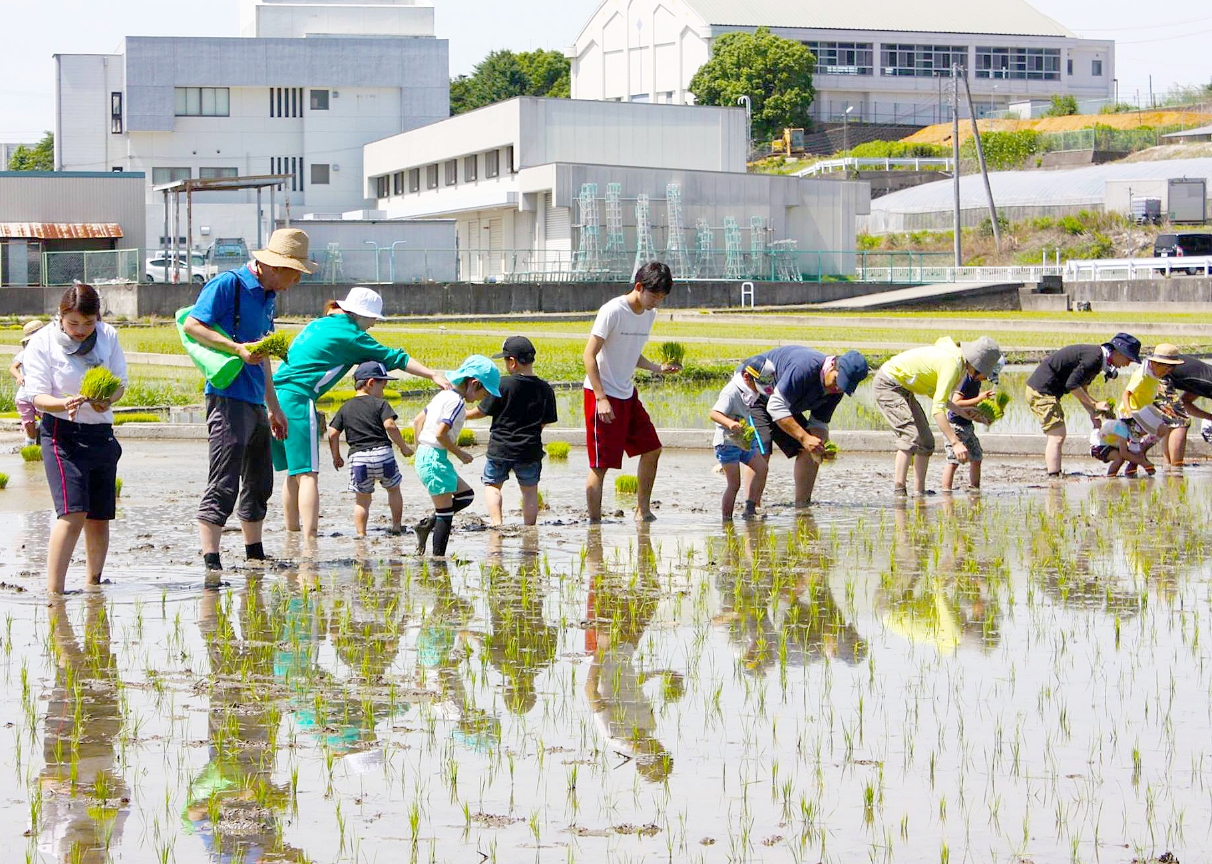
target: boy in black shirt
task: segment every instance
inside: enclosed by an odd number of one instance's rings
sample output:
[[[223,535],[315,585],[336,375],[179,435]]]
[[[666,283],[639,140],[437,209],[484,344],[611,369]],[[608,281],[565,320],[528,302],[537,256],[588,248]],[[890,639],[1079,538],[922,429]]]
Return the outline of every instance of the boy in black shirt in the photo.
[[[376,480],[387,490],[392,519],[391,535],[402,534],[402,497],[399,487],[402,477],[392,450],[393,443],[405,457],[413,454],[413,449],[404,442],[396,423],[397,415],[384,398],[385,385],[389,378],[388,369],[379,361],[369,361],[358,366],[354,374],[357,395],[343,404],[329,424],[327,437],[335,468],[339,470],[346,464],[340,455],[339,438],[344,431],[349,449],[350,475],[349,490],[355,493],[354,521],[357,538],[366,537],[369,508]]]
[[[505,339],[502,350],[493,359],[504,358],[508,376],[501,378],[500,397],[488,397],[467,413],[468,420],[490,415],[493,419],[487,453],[487,462],[482,476],[491,524],[499,527],[503,522],[501,488],[512,470],[517,479],[522,495],[524,524],[536,525],[538,510],[538,489],[543,459],[542,427],[557,421],[557,409],[554,391],[549,384],[532,373],[536,352],[530,340],[522,335]]]
[[[968,449],[969,483],[971,489],[979,489],[981,484],[981,467],[983,459],[983,452],[974,428],[974,422],[967,414],[948,411],[947,417],[960,441]],[[994,390],[981,390],[981,380],[966,373],[951,397],[951,403],[959,409],[970,409],[992,395]],[[941,486],[944,493],[952,492],[955,474],[960,464],[955,454],[953,445],[948,441],[945,446],[947,463],[943,471]],[[996,383],[998,375],[994,372],[989,374],[989,380]]]

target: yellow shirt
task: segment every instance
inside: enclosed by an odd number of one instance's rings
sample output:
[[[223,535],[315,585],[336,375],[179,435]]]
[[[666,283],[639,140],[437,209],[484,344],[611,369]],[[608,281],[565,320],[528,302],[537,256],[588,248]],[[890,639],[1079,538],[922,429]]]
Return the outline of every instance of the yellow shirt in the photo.
[[[933,397],[931,415],[946,412],[946,405],[958,385],[965,370],[965,362],[960,347],[949,337],[942,337],[933,345],[908,350],[891,358],[883,365],[882,370],[893,380],[914,394]]]
[[[1160,379],[1144,374],[1146,366],[1143,362],[1133,374],[1126,386],[1123,396],[1121,414],[1129,416],[1154,402],[1160,383]]]

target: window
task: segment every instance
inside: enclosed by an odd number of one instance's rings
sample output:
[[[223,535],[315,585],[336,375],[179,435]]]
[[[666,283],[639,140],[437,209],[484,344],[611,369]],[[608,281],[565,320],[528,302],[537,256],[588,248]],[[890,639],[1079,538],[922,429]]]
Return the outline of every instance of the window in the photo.
[[[1044,80],[1056,81],[1060,79],[1060,50],[1043,48],[1014,48],[977,46],[976,51],[976,78],[981,79]]]
[[[511,145],[506,148],[506,163],[507,169],[510,174],[516,173],[516,170],[514,162],[514,147]]]
[[[436,189],[438,186],[438,164],[433,164],[426,167],[426,189]]]
[[[302,171],[304,162],[302,157],[271,157],[269,174],[280,175],[289,175],[291,179],[291,191],[301,191],[303,187]]]
[[[312,89],[310,92],[310,109],[314,111],[325,110],[329,110],[329,90]]]
[[[378,199],[384,199],[389,197],[389,189],[390,177],[386,175],[375,177],[375,197]]]
[[[152,181],[153,185],[159,185],[177,182],[183,180],[187,180],[191,178],[191,169],[188,167],[153,167],[152,172]]]
[[[445,186],[452,186],[457,184],[457,160],[451,160],[444,162]]]
[[[310,167],[310,185],[328,185],[330,182],[330,165],[326,164],[316,164],[312,163]]]
[[[393,194],[398,196],[403,194],[404,190],[404,171],[393,173]]]
[[[500,155],[498,150],[492,150],[485,153],[485,173],[487,178],[494,178],[499,176],[500,172]]]
[[[176,87],[174,91],[176,116],[230,116],[229,87]]]
[[[478,159],[476,155],[472,155],[464,158],[464,181],[469,182],[477,180]]]
[[[420,168],[413,168],[408,171],[408,193],[415,193],[420,191]]]
[[[1091,73],[1093,77],[1102,77],[1103,73],[1103,60],[1092,60],[1091,67]]]
[[[269,116],[281,118],[301,118],[303,111],[303,88],[285,88],[277,87],[269,89],[270,97],[270,107]]]
[[[1074,66],[1072,58],[1067,59],[1067,75],[1072,76]]]
[[[238,177],[238,169],[234,167],[203,167],[199,169],[199,179],[226,179]]]
[[[812,51],[817,61],[816,70],[817,74],[847,75],[873,75],[873,43],[839,42],[806,42],[805,45]]]
[[[119,134],[123,133],[122,106],[123,94],[120,92],[111,92],[111,134]]]
[[[933,77],[949,74],[953,63],[965,68],[968,64],[967,48],[960,46],[946,46],[898,44],[882,45],[881,58],[881,74],[886,76]]]

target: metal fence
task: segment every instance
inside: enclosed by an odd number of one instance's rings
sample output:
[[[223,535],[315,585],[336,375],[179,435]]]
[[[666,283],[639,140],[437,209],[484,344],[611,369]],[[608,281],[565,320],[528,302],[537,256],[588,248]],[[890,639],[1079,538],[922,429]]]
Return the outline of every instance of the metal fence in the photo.
[[[1066,279],[1099,281],[1110,280],[1164,278],[1176,274],[1212,276],[1212,256],[1176,257],[1123,259],[1074,260],[1066,261],[1062,272]]]
[[[918,171],[940,171],[949,172],[953,170],[953,159],[937,157],[858,158],[851,157],[822,160],[794,174],[799,177],[811,177],[841,171],[847,172],[868,170],[887,171],[895,170]]]
[[[1180,125],[1162,127],[1130,129],[1096,128],[1047,133],[1043,133],[1042,140],[1045,151],[1094,150],[1116,152],[1136,152],[1166,143],[1162,135],[1185,128]]]
[[[61,252],[44,252],[42,258],[42,284],[48,286],[70,285],[76,280],[93,285],[130,284],[142,281],[143,253],[138,249]]]

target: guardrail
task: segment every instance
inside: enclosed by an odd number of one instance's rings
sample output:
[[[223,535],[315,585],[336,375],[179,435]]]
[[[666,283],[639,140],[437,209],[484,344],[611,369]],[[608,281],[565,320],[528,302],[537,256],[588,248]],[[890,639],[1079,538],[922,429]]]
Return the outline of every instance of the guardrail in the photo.
[[[1123,259],[1073,260],[1065,262],[1063,275],[1067,279],[1078,280],[1087,279],[1093,281],[1169,277],[1175,270],[1188,274],[1201,273],[1206,276],[1212,275],[1212,256],[1179,256],[1175,257]]]
[[[799,177],[808,177],[840,171],[882,170],[889,171],[896,169],[921,171],[926,170],[953,171],[954,160],[950,158],[934,157],[866,158],[846,157],[844,158],[819,161],[793,175]]]
[[[1038,282],[1045,276],[1064,275],[1064,266],[1016,266],[950,267],[934,266],[923,263],[916,266],[870,267],[865,269],[860,266],[856,274],[860,281],[871,282],[881,282],[910,285],[915,284],[966,283],[977,282],[1002,283],[1027,283]]]

